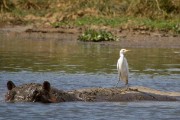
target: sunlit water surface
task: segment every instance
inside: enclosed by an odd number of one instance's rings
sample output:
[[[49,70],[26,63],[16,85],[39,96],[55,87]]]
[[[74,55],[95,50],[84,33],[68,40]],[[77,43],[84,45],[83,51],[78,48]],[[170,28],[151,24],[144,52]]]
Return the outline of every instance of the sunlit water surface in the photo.
[[[8,35],[0,34],[0,110],[0,119],[58,119],[71,119],[78,120],[82,119],[93,120],[104,120],[102,119],[113,120],[118,119],[125,120],[140,120],[149,119],[153,120],[158,119],[167,120],[172,119],[176,120],[180,119],[180,102],[153,102],[149,101],[141,102],[99,102],[95,103],[89,102],[75,102],[51,104],[31,103],[8,103],[4,102],[4,95],[7,90],[6,86],[7,80],[12,80],[17,85],[33,82],[41,83],[45,80],[49,81],[53,87],[66,90],[94,87],[114,87],[118,79],[116,67],[116,63],[119,56],[119,50],[123,47],[120,45],[108,45],[96,43],[85,43],[76,41],[71,35],[61,36],[56,35],[54,38],[44,39],[43,35],[35,36],[30,35],[23,38],[16,35],[9,37]],[[130,69],[130,78],[129,83],[133,86],[144,86],[166,91],[173,91],[180,92],[180,49],[148,48],[128,48],[132,51],[126,54]],[[124,86],[122,82],[118,86]]]

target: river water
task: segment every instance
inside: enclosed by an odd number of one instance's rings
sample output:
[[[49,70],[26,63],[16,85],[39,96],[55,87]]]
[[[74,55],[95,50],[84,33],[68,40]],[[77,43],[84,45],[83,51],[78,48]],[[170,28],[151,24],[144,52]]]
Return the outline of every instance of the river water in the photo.
[[[48,80],[52,86],[60,89],[67,90],[94,87],[114,87],[116,84],[118,79],[116,67],[116,63],[119,56],[119,50],[123,47],[117,41],[117,45],[113,45],[98,43],[87,43],[76,41],[72,34],[64,35],[65,36],[55,34],[50,37],[45,34],[30,34],[25,36],[18,34],[0,33],[0,110],[0,120],[17,119],[19,120],[24,119],[46,119],[50,120],[52,119],[71,120],[69,119],[78,120],[82,119],[91,120],[136,120],[146,119],[151,120],[167,120],[171,119],[176,120],[180,119],[180,102],[153,102],[151,101],[137,102],[71,102],[50,104],[34,103],[8,103],[4,102],[4,96],[7,90],[6,86],[7,80],[12,80],[17,85],[30,82],[43,83],[43,81]],[[180,48],[135,48],[131,47],[129,52],[126,55],[129,65],[130,75],[129,82],[131,86],[143,86],[165,91],[173,91],[180,92]],[[119,86],[123,86],[125,83],[120,82]]]

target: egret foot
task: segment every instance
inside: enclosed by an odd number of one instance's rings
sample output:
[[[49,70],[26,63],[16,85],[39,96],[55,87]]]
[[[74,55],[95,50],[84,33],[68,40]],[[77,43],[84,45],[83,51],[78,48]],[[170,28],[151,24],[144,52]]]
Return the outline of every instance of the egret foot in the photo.
[[[130,87],[129,89],[129,84],[126,84],[125,87],[126,92],[127,91],[131,89]]]

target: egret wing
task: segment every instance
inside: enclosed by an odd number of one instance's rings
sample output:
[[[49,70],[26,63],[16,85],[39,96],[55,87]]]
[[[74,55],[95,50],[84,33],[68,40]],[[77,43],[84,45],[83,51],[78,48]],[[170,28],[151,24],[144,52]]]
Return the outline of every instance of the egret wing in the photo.
[[[117,62],[117,69],[119,75],[120,73],[123,61],[122,57],[121,59],[120,57]]]
[[[129,75],[128,64],[126,58],[124,58],[122,64],[120,72],[120,76],[123,81],[127,83],[128,83],[128,73]]]

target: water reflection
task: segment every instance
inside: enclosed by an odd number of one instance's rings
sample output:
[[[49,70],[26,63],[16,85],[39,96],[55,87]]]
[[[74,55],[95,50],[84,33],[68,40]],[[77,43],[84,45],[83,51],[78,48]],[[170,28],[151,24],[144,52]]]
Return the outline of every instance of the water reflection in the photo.
[[[44,40],[20,39],[16,36],[15,39],[6,39],[2,37],[0,40],[0,71],[35,71],[33,72],[42,71],[60,71],[68,73],[116,73],[116,63],[119,56],[119,52],[120,48],[117,46],[112,46],[104,45],[96,43],[84,43],[69,39],[46,39]],[[151,74],[180,74],[180,52],[179,54],[180,49],[169,49],[147,48],[135,48],[137,49],[129,48],[132,50],[126,56],[128,60],[130,68],[130,71],[138,73]]]

